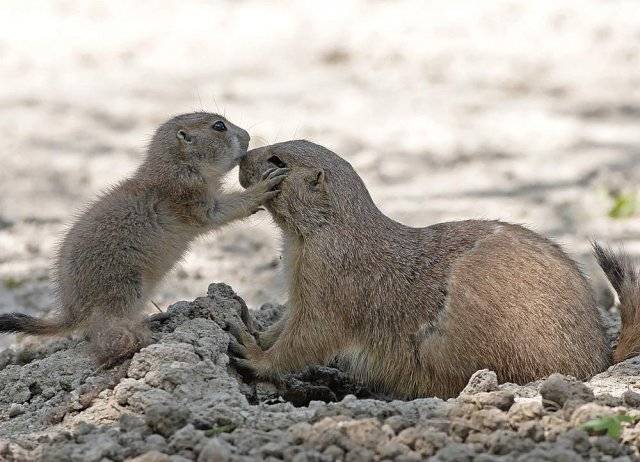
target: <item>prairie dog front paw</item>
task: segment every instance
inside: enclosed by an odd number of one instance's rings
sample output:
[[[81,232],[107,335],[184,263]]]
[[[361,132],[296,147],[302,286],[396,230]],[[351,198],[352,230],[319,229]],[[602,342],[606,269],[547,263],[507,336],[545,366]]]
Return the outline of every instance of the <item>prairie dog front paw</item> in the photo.
[[[251,205],[257,208],[261,205],[277,196],[281,192],[276,187],[285,179],[289,171],[289,168],[273,168],[266,171],[262,176],[261,181],[246,190],[252,201]]]

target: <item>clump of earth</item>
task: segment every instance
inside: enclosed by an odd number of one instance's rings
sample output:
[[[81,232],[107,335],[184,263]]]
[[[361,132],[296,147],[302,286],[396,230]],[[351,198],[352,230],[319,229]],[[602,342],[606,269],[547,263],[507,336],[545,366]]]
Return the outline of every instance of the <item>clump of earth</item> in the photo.
[[[425,398],[408,401],[394,400],[353,382],[336,367],[314,367],[270,383],[244,379],[229,365],[227,328],[230,323],[240,323],[244,302],[227,284],[211,284],[205,297],[173,304],[164,318],[153,321],[154,342],[120,365],[107,370],[96,368],[89,356],[85,339],[56,340],[0,353],[0,460],[15,461],[201,461],[404,461],[435,460],[446,461],[571,461],[575,460],[622,461],[640,460],[640,395],[633,387],[640,387],[640,356],[615,365],[586,382],[558,374],[528,385],[499,384],[493,371],[479,370],[456,399]],[[265,304],[254,316],[262,329],[278,318],[283,307]],[[611,318],[611,334],[615,337],[615,318]]]

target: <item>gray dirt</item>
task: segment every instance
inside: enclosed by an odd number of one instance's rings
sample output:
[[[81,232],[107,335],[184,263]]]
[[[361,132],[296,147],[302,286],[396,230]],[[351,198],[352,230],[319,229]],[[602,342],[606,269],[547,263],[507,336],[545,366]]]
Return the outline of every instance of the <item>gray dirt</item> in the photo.
[[[108,370],[95,369],[88,356],[86,340],[63,339],[18,351],[6,350],[0,354],[0,461],[165,461],[290,460],[294,461],[371,460],[415,461],[429,459],[446,461],[639,460],[640,424],[624,423],[620,440],[585,431],[581,426],[592,419],[621,414],[640,416],[640,395],[631,388],[640,385],[640,356],[614,366],[585,383],[555,373],[545,380],[523,386],[498,383],[493,371],[477,371],[459,397],[445,402],[434,397],[409,401],[390,400],[350,381],[341,372],[330,367],[316,367],[284,378],[278,383],[247,383],[229,367],[227,323],[240,321],[241,299],[226,284],[211,284],[207,296],[171,305],[167,319],[152,322],[155,342],[118,367]],[[262,328],[277,318],[280,306],[267,305],[255,315]]]

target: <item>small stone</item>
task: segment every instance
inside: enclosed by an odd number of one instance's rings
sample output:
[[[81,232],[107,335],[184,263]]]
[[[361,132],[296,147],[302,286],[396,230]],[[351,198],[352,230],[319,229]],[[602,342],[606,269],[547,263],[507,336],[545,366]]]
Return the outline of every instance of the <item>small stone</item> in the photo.
[[[569,422],[576,427],[581,425],[591,420],[612,416],[618,414],[614,409],[594,403],[585,403],[576,408],[571,415]]]
[[[622,397],[617,397],[607,393],[598,395],[595,399],[595,402],[602,405],[610,407],[615,407],[620,406],[624,403]]]
[[[193,462],[194,458],[195,457],[186,457],[179,455],[175,454],[177,455],[172,455],[169,457],[169,461],[172,462]]]
[[[475,452],[470,446],[464,444],[458,443],[452,443],[441,449],[436,455],[438,460],[444,462],[472,462]]]
[[[414,427],[409,427],[399,432],[397,436],[393,438],[393,441],[403,444],[411,448],[414,448],[414,445],[417,439],[422,438],[423,434],[418,428]]]
[[[400,455],[395,458],[395,462],[418,462],[423,460],[422,456],[418,453],[414,451],[410,451],[409,453],[403,454]]]
[[[300,444],[307,440],[313,429],[312,425],[306,422],[301,422],[290,426],[289,431],[290,435],[294,444]]]
[[[634,391],[630,389],[628,389],[628,390],[624,392],[622,396],[624,404],[630,407],[639,408],[640,408],[640,393]]]
[[[145,439],[147,445],[152,447],[159,448],[166,448],[167,443],[165,438],[161,435],[157,434],[153,433],[155,434],[148,435]]]
[[[84,421],[81,421],[76,427],[76,431],[75,429],[76,434],[81,435],[85,435],[91,433],[96,427],[95,425]]]
[[[473,462],[496,462],[502,459],[498,459],[495,455],[489,454],[480,454],[473,458]]]
[[[8,412],[8,416],[11,418],[15,417],[24,413],[25,409],[24,405],[15,403],[13,403],[9,408]]]
[[[410,453],[410,448],[403,444],[395,442],[389,442],[384,444],[379,447],[377,453],[382,457],[391,459],[395,458],[400,455]]]
[[[156,433],[151,433],[153,434],[147,436],[144,441],[145,441],[145,445],[151,452],[151,450],[163,452],[167,452],[168,447],[167,445],[167,441],[163,436]]]
[[[390,417],[385,420],[385,424],[389,426],[392,430],[396,434],[400,432],[413,424],[408,419],[401,415],[395,415]]]
[[[208,441],[204,446],[198,458],[198,462],[225,462],[231,459],[231,455],[232,455],[227,443],[217,438],[215,438]]]
[[[294,456],[291,462],[324,462],[325,460],[323,455],[317,451],[312,450],[308,450],[299,453]]]
[[[389,440],[390,436],[380,427],[380,422],[376,419],[362,419],[353,421],[343,424],[342,428],[346,435],[350,439],[358,445],[368,449],[372,449],[376,447],[381,443]]]
[[[540,421],[532,420],[521,423],[518,429],[518,434],[535,442],[540,442],[544,440],[545,436],[544,428]]]
[[[273,457],[278,459],[282,459],[283,449],[284,451],[285,445],[282,443],[270,442],[260,447],[260,453],[264,458]]]
[[[338,446],[336,445],[329,445],[323,452],[323,454],[330,458],[332,460],[338,460],[344,457],[344,450]]]
[[[439,450],[447,445],[449,441],[446,433],[438,432],[426,431],[417,439],[415,441],[413,445],[413,449],[420,454],[424,456],[432,456]],[[406,431],[411,429],[407,429]]]
[[[169,441],[169,445],[175,452],[186,451],[190,451],[197,447],[198,445],[204,437],[204,432],[200,430],[196,430],[190,423],[175,432]]]
[[[132,459],[131,458],[131,462],[170,462],[170,458],[168,455],[155,450],[152,450]]]
[[[570,424],[556,413],[553,413],[548,415],[544,415],[541,420],[541,424],[543,428],[544,432],[544,439],[551,441],[555,441],[559,435],[565,432],[571,428]]]
[[[542,405],[539,401],[522,401],[514,404],[509,410],[507,417],[510,423],[514,425],[524,422],[539,419],[545,412]]]
[[[189,411],[186,407],[175,404],[163,404],[160,403],[149,406],[146,412],[145,419],[148,426],[158,433],[166,437],[171,435],[176,431],[185,425],[190,415]]]
[[[562,408],[568,401],[579,402],[590,402],[594,400],[594,395],[591,389],[581,382],[573,378],[556,373],[553,373],[548,379],[544,381],[540,389],[540,393],[542,397],[544,407],[555,407]]]
[[[139,429],[145,425],[145,423],[142,418],[136,415],[130,414],[122,414],[119,420],[119,424],[120,428],[127,431],[131,431],[137,429]]]
[[[471,403],[481,408],[488,407],[495,407],[503,411],[508,411],[514,403],[514,397],[513,393],[506,391],[495,391],[491,392],[479,392],[468,395],[460,395],[463,402]]]
[[[577,452],[586,455],[589,451],[591,445],[588,434],[583,430],[577,428],[573,428],[562,434],[558,436],[558,441],[561,445],[563,442],[567,442],[567,446],[571,448]]]
[[[487,369],[483,369],[475,372],[470,378],[467,384],[460,394],[460,396],[473,394],[483,392],[488,392],[496,390],[498,386],[498,382],[496,373]]]
[[[607,436],[597,436],[592,439],[592,445],[602,453],[611,456],[618,456],[621,451],[621,446],[618,442],[611,438]]]
[[[356,447],[351,450],[347,453],[345,460],[347,462],[367,462],[375,460],[375,456],[374,452],[366,448],[360,447]]]

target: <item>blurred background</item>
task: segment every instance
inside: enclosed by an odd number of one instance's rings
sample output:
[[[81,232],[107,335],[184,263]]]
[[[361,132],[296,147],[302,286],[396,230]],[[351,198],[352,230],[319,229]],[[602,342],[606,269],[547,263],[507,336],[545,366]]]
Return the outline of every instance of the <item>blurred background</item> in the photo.
[[[624,246],[632,253],[640,255],[640,17],[637,1],[384,1],[378,0],[305,2],[295,1],[51,1],[2,0],[0,10],[0,312],[46,313],[52,306],[49,270],[57,242],[77,210],[104,188],[123,178],[137,166],[154,127],[174,114],[196,110],[218,111],[251,132],[253,146],[304,137],[326,146],[347,158],[362,176],[379,208],[395,219],[414,226],[467,218],[496,218],[524,224],[556,239],[599,280],[589,253],[589,238]],[[163,308],[176,301],[201,296],[211,281],[226,281],[255,308],[265,302],[282,301],[278,233],[265,212],[245,222],[226,228],[195,243],[190,254],[167,279],[153,299]],[[237,188],[237,171],[229,174],[229,188]],[[0,347],[15,340],[4,336]]]

